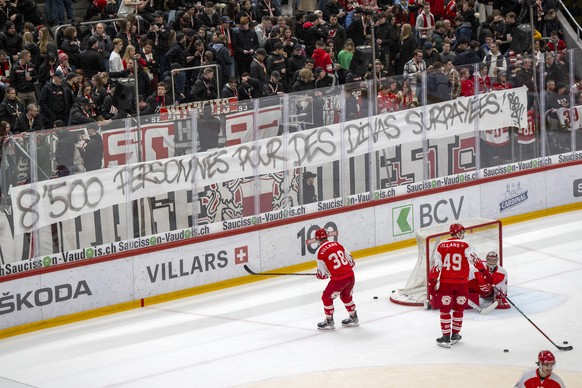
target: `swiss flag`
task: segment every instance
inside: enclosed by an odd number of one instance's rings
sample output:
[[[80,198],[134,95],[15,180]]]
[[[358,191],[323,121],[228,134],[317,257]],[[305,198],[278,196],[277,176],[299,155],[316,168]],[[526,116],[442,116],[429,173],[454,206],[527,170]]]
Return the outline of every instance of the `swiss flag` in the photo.
[[[248,263],[248,246],[244,246],[236,248],[235,248],[234,252],[235,260],[235,264],[238,265]]]

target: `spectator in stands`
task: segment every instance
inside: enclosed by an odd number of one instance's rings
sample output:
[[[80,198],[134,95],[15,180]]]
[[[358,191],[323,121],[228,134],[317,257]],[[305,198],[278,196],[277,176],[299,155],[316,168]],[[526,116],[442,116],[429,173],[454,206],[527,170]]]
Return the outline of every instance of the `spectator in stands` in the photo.
[[[255,31],[250,29],[250,19],[244,15],[240,20],[239,31],[235,36],[234,45],[236,56],[237,73],[241,75],[250,71],[250,65],[253,60],[253,56],[255,52],[259,47],[259,40]]]
[[[456,54],[452,51],[452,47],[450,42],[446,42],[444,43],[443,44],[443,48],[441,53],[440,54],[441,63],[445,64],[448,60],[450,60],[454,63],[456,59]]]
[[[22,34],[22,45],[23,43],[22,49],[25,49],[29,51],[31,55],[31,59],[30,62],[38,69],[40,55],[39,50],[36,44],[35,44],[33,35],[31,31],[27,31]]]
[[[256,15],[259,20],[266,16],[270,19],[276,16],[281,16],[281,9],[277,10],[273,0],[257,0],[255,7]]]
[[[366,44],[366,35],[368,35],[370,21],[372,12],[368,11],[365,12],[361,9],[357,9],[354,13],[354,18],[350,25],[346,29],[346,34],[348,38],[352,39],[356,47],[362,45]]]
[[[479,56],[477,52],[480,48],[480,44],[476,41],[472,41],[469,46],[466,40],[463,39],[459,41],[458,48],[459,52],[455,61],[455,66],[459,66],[470,65],[481,62],[481,58]]]
[[[447,101],[451,98],[451,83],[449,79],[448,75],[443,72],[443,67],[441,63],[437,61],[433,65],[432,71],[428,72],[427,81],[427,103],[437,103]]]
[[[544,92],[546,111],[546,129],[548,146],[551,155],[567,152],[569,151],[570,134],[560,124],[557,109],[566,108],[569,106],[569,100],[566,96],[558,94],[558,89],[566,87],[562,82],[557,83],[552,79],[547,79],[545,93]],[[556,90],[556,84],[558,88]]]
[[[15,128],[16,121],[20,116],[24,114],[24,107],[20,100],[17,96],[15,88],[11,87],[7,87],[4,100],[0,104],[0,120],[8,123],[11,128]]]
[[[121,0],[119,6],[117,13],[117,18],[121,18],[125,17],[130,14],[136,14],[144,9],[149,1],[143,0]]]
[[[411,60],[414,56],[414,53],[416,49],[416,41],[412,35],[412,28],[410,24],[406,23],[402,25],[400,40],[400,48],[399,57],[396,58],[396,65],[395,74],[403,74],[405,64]]]
[[[456,99],[460,95],[461,89],[460,76],[458,72],[455,68],[451,59],[448,59],[444,61],[443,70],[444,74],[448,76],[450,82],[451,88],[451,92],[450,99]]]
[[[218,148],[219,138],[221,131],[221,122],[219,119],[212,115],[212,107],[209,105],[205,105],[199,118],[197,126],[199,150],[200,152],[204,152],[208,150]]]
[[[55,55],[53,56],[58,57],[58,51],[57,46],[52,37],[50,31],[47,27],[42,27],[38,29],[38,45],[40,57],[39,60],[39,65],[44,62],[49,55],[50,54]]]
[[[81,155],[83,159],[83,164],[87,172],[101,169],[103,160],[103,143],[101,135],[98,132],[97,124],[87,125],[88,137],[84,138],[85,143],[82,147],[81,151]]]
[[[92,36],[88,38],[87,48],[80,53],[80,68],[84,70],[86,78],[90,78],[94,75],[107,70],[104,64],[102,55],[99,52],[98,38]]]
[[[416,19],[416,24],[415,28],[417,32],[417,46],[421,47],[425,44],[423,43],[432,41],[432,35],[435,28],[435,17],[431,12],[431,8],[430,3],[427,2],[423,5],[419,5],[418,9],[419,13]]]
[[[298,198],[300,204],[307,204],[317,202],[317,197],[314,185],[314,179],[318,175],[306,170],[303,174],[303,178],[302,193],[301,198]]]
[[[45,84],[50,81],[54,73],[57,68],[57,58],[51,52],[45,59],[38,69],[38,83],[41,87]]]
[[[209,29],[217,27],[220,23],[220,17],[219,13],[215,10],[215,4],[211,1],[206,1],[204,4],[204,10],[200,14],[200,22],[204,25]]]
[[[399,103],[399,110],[404,110],[412,108],[419,106],[419,101],[417,95],[415,91],[411,86],[409,80],[404,80],[401,90],[397,95]]]
[[[34,84],[37,78],[36,67],[30,62],[31,56],[30,52],[27,50],[21,50],[18,61],[12,65],[10,76],[11,85],[15,87],[19,99],[20,99],[24,106],[28,106],[30,104],[36,104],[37,101],[35,93],[35,88]]]
[[[243,73],[241,77],[241,82],[238,88],[239,100],[246,100],[254,98],[258,98],[262,97],[262,83],[255,79],[250,77],[249,73]]]
[[[220,97],[223,98],[227,98],[238,97],[238,81],[237,77],[230,77],[227,82],[222,88]]]
[[[212,68],[206,67],[196,80],[192,88],[192,96],[195,101],[201,101],[210,100],[218,98],[218,92],[216,89],[216,83],[214,79],[215,75],[215,70]]]
[[[123,45],[123,40],[119,38],[115,38],[113,41],[113,50],[110,55],[109,60],[109,72],[121,72],[126,69],[124,69],[121,56],[121,52],[123,48],[124,44]],[[94,39],[95,45],[98,43]]]
[[[558,82],[566,82],[567,80],[566,72],[565,68],[559,61],[554,52],[546,52],[545,57],[545,68],[544,66],[545,78],[547,80],[552,80],[557,83]]]
[[[26,108],[26,113],[21,115],[16,119],[15,124],[13,130],[15,134],[26,132],[30,132],[42,130],[43,128],[42,120],[39,116],[39,106],[35,103],[29,103]]]
[[[249,72],[251,77],[256,79],[260,82],[263,83],[267,82],[268,78],[268,74],[266,66],[264,62],[265,58],[266,58],[267,54],[265,50],[261,48],[256,50],[252,63],[250,65],[250,70]]]
[[[423,59],[424,59],[427,70],[429,70],[433,69],[433,64],[437,62],[441,63],[442,66],[442,62],[440,62],[440,54],[435,50],[433,44],[428,41],[424,43],[423,48]]]
[[[355,47],[351,39],[347,39],[345,44],[338,54],[337,58],[340,68],[337,73],[340,83],[344,83],[346,74],[349,71],[352,59],[355,51]]]
[[[477,31],[479,27],[479,21],[475,14],[476,13],[475,9],[475,5],[476,1],[474,0],[464,0],[461,11],[461,16],[463,17],[464,23],[469,23],[471,30],[471,40],[475,40],[478,38]]]
[[[461,40],[465,40],[469,43],[473,38],[471,22],[465,21],[463,17],[459,15],[455,19],[455,23],[457,27],[455,31],[455,37],[458,45]]]
[[[329,24],[327,27],[328,31],[327,38],[333,42],[334,52],[336,56],[339,52],[344,46],[347,39],[347,35],[345,29],[339,22],[340,17],[337,13],[332,13],[329,18]],[[390,39],[397,39],[396,35],[392,35],[393,29],[390,28],[393,27],[386,22],[386,26],[382,29],[386,31],[382,35],[385,41],[380,45],[384,46],[391,43]],[[329,0],[328,3],[333,2],[337,2],[337,0]]]
[[[460,96],[465,96],[465,97],[474,95],[475,94],[475,90],[474,83],[469,70],[468,68],[462,68],[460,71],[460,75],[461,91]]]
[[[312,57],[314,60],[314,67],[322,67],[326,72],[331,73],[334,71],[334,66],[330,54],[327,53],[325,49],[325,44],[322,40],[318,40],[315,45],[315,49],[313,52]]]
[[[424,54],[422,50],[418,49],[414,51],[414,57],[406,63],[403,70],[403,76],[409,81],[411,86],[415,91],[418,96],[422,73],[427,70],[426,64],[423,59]]]
[[[435,30],[433,33],[433,38],[432,36],[434,48],[440,53],[443,51],[443,45],[449,40],[446,36],[446,29],[444,21],[440,20],[435,23]]]
[[[166,108],[174,104],[171,96],[168,92],[168,85],[164,82],[158,82],[156,92],[147,98],[146,102],[149,108],[147,114],[159,113],[161,109]]]
[[[95,123],[95,119],[91,115],[91,102],[87,98],[81,97],[82,98],[77,98],[70,111],[69,116],[68,124],[72,126],[74,125]]]
[[[61,49],[67,56],[69,60],[71,66],[75,69],[80,66],[80,55],[81,51],[80,46],[80,42],[77,36],[77,30],[74,26],[69,26],[64,29],[64,39],[61,45]]]
[[[23,16],[19,15],[17,10],[12,3],[7,0],[0,0],[0,26],[6,26],[7,22],[9,21],[13,22],[22,17]]]
[[[152,23],[147,33],[146,38],[152,42],[153,42],[154,53],[158,60],[158,63],[161,73],[169,70],[171,62],[166,64],[164,57],[170,46],[169,42],[170,30],[169,26],[165,22],[163,12],[157,10],[154,14],[154,23]]]
[[[328,73],[322,67],[317,67],[314,71],[314,85],[316,89],[321,88],[328,88],[335,85],[335,80],[334,76],[333,76]],[[379,76],[377,79],[381,79]]]
[[[64,75],[61,70],[56,70],[53,74],[51,81],[46,83],[42,89],[40,94],[39,101],[43,123],[45,128],[53,128],[53,124],[55,120],[61,120],[66,124],[68,121],[68,115],[70,107],[63,86],[63,79]]]
[[[10,58],[13,63],[17,62],[19,58],[18,54],[21,50],[22,46],[22,39],[21,35],[17,32],[15,22],[9,21],[4,25],[4,29],[2,34],[0,34],[0,48],[4,49],[8,53]]]
[[[97,23],[94,28],[93,32],[91,36],[96,38],[98,43],[97,50],[100,54],[103,60],[104,65],[108,70],[109,62],[109,57],[113,49],[113,44],[112,39],[107,33],[104,23]]]
[[[314,79],[312,71],[306,68],[299,70],[298,78],[297,81],[292,85],[292,91],[295,92],[311,90],[315,88]]]
[[[220,79],[220,85],[223,86],[228,80],[231,74],[234,74],[234,70],[235,60],[231,55],[231,51],[228,47],[228,43],[227,36],[221,33],[218,37],[216,42],[212,46],[212,48],[216,53],[215,59],[221,70]]]
[[[507,62],[505,58],[499,50],[499,46],[495,41],[490,44],[491,49],[489,54],[486,55],[483,59],[483,63],[488,64],[488,74],[494,81],[497,76],[498,71],[507,71],[508,69]]]
[[[63,52],[63,53],[59,54],[59,64],[56,69],[60,71],[65,77],[74,70],[72,68],[70,65],[69,58],[67,54]]]
[[[479,71],[477,76],[478,84],[478,92],[481,93],[486,93],[490,91],[491,91],[491,80],[489,76],[488,77],[489,66],[485,63],[481,63],[479,66]]]

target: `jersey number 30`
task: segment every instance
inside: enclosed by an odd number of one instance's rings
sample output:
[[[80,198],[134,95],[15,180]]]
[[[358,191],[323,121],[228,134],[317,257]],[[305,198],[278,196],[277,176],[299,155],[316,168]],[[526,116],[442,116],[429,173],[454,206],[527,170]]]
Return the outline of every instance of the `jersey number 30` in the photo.
[[[349,265],[348,261],[347,260],[344,255],[344,251],[338,251],[337,254],[333,253],[329,255],[329,259],[333,261],[333,268],[336,269],[340,268],[342,266]]]
[[[447,254],[444,259],[443,266],[445,268],[449,271],[457,271],[461,270],[462,266],[462,262],[463,256],[460,254],[457,253],[453,254]]]

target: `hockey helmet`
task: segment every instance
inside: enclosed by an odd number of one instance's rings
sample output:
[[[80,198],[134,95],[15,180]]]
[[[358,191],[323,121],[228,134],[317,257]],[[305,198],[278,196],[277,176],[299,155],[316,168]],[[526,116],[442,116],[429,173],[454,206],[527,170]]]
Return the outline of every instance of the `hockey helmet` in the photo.
[[[495,251],[491,251],[487,254],[486,259],[487,265],[490,271],[493,271],[497,266],[499,261],[499,257],[497,253]]]
[[[327,240],[328,236],[328,234],[326,230],[322,228],[320,228],[315,232],[315,236],[318,241]]]
[[[464,226],[459,223],[453,223],[452,225],[451,223],[449,230],[451,235],[455,235],[460,236],[461,231],[464,235],[465,230]]]
[[[541,364],[552,364],[556,362],[556,361],[555,357],[551,351],[547,350],[543,350],[539,352],[538,357],[538,363]]]

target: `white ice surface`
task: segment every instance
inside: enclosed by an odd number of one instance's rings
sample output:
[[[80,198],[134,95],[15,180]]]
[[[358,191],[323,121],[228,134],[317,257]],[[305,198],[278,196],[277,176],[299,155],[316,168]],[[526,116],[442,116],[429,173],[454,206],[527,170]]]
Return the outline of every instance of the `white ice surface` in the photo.
[[[569,352],[558,351],[543,335],[516,310],[496,310],[485,316],[466,311],[461,342],[450,349],[438,348],[434,341],[440,334],[438,312],[393,304],[387,300],[392,290],[403,287],[416,260],[415,247],[357,260],[354,298],[361,321],[361,327],[343,329],[339,323],[347,314],[340,301],[336,299],[336,331],[320,332],[314,328],[323,317],[320,296],[326,282],[305,276],[282,276],[206,294],[0,340],[0,387],[84,388],[99,387],[171,387],[284,386],[483,387],[511,387],[523,370],[533,367],[538,352],[544,348],[553,351],[558,360],[556,371],[570,387],[582,386],[582,235],[582,212],[576,211],[504,227],[504,261],[509,274],[509,296],[518,307],[558,345],[567,340],[575,349]]]

